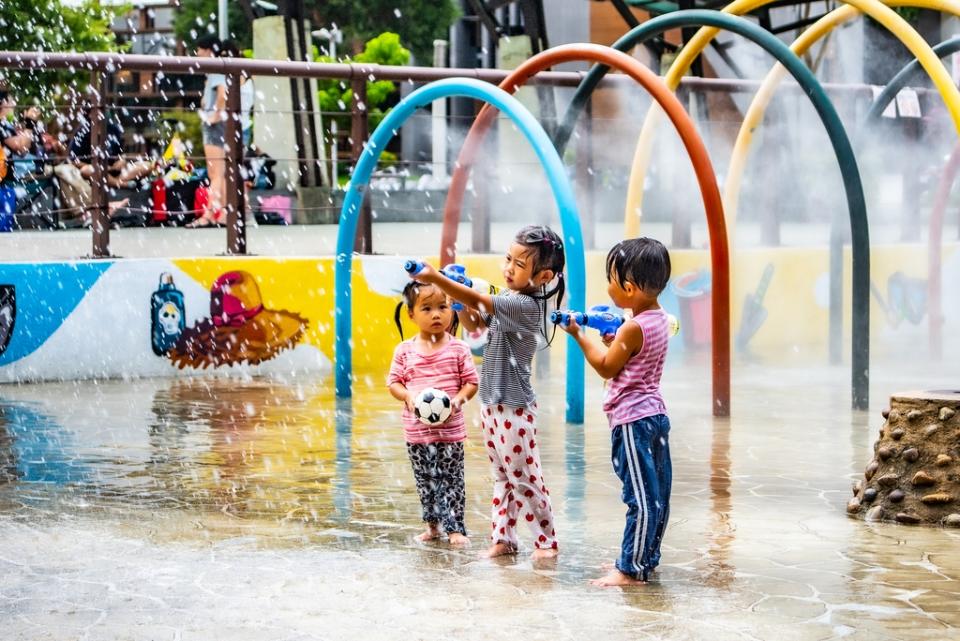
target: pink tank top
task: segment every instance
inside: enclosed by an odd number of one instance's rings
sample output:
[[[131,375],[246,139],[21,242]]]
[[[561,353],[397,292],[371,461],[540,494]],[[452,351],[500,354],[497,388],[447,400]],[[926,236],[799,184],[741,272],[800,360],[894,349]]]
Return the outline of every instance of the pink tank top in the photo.
[[[643,343],[640,351],[629,359],[621,371],[608,383],[604,399],[603,409],[607,414],[611,428],[651,416],[667,413],[660,389],[660,382],[667,349],[669,335],[667,314],[660,308],[643,312],[627,321],[637,323],[643,332]]]

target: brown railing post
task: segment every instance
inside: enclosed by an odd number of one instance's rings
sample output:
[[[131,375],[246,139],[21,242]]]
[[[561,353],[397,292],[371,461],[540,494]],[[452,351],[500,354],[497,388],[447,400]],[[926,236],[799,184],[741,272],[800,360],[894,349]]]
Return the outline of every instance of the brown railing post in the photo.
[[[585,249],[594,249],[596,242],[596,200],[594,191],[595,187],[593,168],[593,122],[592,95],[587,100],[582,121],[582,127],[576,146],[576,170],[579,187],[579,199],[580,215]]]
[[[361,75],[350,80],[353,96],[351,111],[351,128],[352,150],[351,158],[354,169],[361,158],[369,132],[366,77]],[[365,190],[358,223],[354,251],[358,253],[367,254],[372,253],[372,233],[371,196],[369,185]]]
[[[489,163],[480,163],[474,170],[473,178],[474,186],[474,200],[471,221],[472,240],[471,248],[474,253],[489,253],[491,244],[491,213],[492,199],[490,186],[495,180],[493,170]],[[446,262],[452,262],[452,257],[445,257]]]
[[[227,117],[225,125],[225,202],[227,213],[227,255],[243,255],[247,253],[245,218],[244,187],[242,174],[243,150],[240,93],[241,75],[232,74],[227,77],[227,94],[226,101]]]
[[[474,253],[489,253],[491,245],[491,210],[493,197],[490,187],[496,178],[494,170],[489,163],[480,163],[474,170],[475,200],[471,220],[472,239],[471,248]],[[485,103],[475,101],[474,105],[476,115],[480,112]],[[448,262],[453,259],[445,258]]]
[[[108,205],[108,191],[106,183],[106,174],[104,170],[106,151],[107,125],[104,101],[104,78],[100,71],[92,71],[89,91],[91,106],[89,119],[91,160],[93,168],[91,191],[91,201],[87,209],[91,221],[92,239],[92,258],[110,258],[110,225]]]
[[[692,244],[692,215],[689,207],[677,207],[672,198],[670,204],[669,217],[672,221],[671,232],[671,243],[673,248],[690,248]],[[699,104],[696,92],[687,87],[677,89],[677,97],[687,108],[689,114],[702,114],[697,111]],[[677,174],[671,171],[667,189],[672,192],[677,189]]]

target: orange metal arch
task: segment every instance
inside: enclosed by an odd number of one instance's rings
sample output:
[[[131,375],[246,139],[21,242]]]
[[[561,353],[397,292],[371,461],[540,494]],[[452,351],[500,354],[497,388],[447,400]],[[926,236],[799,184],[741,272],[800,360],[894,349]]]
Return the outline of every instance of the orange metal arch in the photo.
[[[500,88],[511,94],[537,73],[558,64],[575,61],[586,61],[602,64],[622,71],[643,86],[664,111],[675,126],[692,162],[705,206],[709,235],[712,273],[713,395],[713,415],[730,416],[730,299],[729,250],[721,198],[716,178],[709,156],[693,122],[679,101],[658,76],[631,56],[606,46],[590,44],[570,44],[549,49],[528,59],[500,83]],[[497,110],[487,105],[481,111],[470,130],[462,148],[453,174],[445,206],[440,253],[442,265],[455,261],[455,244],[461,210],[469,173],[480,149],[481,143],[496,118]]]

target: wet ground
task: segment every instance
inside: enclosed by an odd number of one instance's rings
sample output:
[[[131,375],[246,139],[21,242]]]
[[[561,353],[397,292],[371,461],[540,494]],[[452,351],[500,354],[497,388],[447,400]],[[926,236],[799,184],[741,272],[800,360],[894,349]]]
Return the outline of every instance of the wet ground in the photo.
[[[944,388],[949,366],[875,367],[871,412],[850,412],[847,367],[741,364],[736,368],[733,420],[711,419],[706,365],[673,363],[665,375],[665,390],[671,413],[674,490],[662,565],[651,585],[627,590],[592,588],[588,583],[616,553],[624,518],[618,484],[609,464],[608,430],[599,411],[600,384],[589,376],[587,425],[564,425],[561,373],[537,381],[543,411],[539,439],[563,552],[556,564],[532,565],[528,533],[520,556],[493,561],[476,558],[487,530],[489,491],[486,456],[477,438],[467,448],[468,520],[474,547],[460,552],[441,544],[417,544],[418,504],[393,401],[383,389],[359,389],[352,403],[335,403],[329,381],[208,379],[89,382],[0,387],[0,621],[3,639],[243,640],[358,639],[636,639],[879,640],[960,638],[960,531],[862,523],[844,515],[851,485],[866,464],[886,397],[905,388]]]

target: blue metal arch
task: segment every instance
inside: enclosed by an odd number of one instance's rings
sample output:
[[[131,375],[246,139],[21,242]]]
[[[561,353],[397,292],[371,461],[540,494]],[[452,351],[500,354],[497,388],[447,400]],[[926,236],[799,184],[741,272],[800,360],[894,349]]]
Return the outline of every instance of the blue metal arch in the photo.
[[[521,103],[501,89],[474,79],[445,79],[428,84],[413,92],[392,109],[370,137],[353,173],[340,215],[335,270],[335,375],[337,396],[348,397],[352,394],[352,308],[351,285],[353,249],[359,212],[367,186],[380,154],[402,125],[418,109],[436,100],[451,97],[468,97],[489,103],[509,117],[531,144],[543,167],[557,203],[567,255],[569,302],[572,309],[585,309],[585,289],[586,283],[584,247],[574,195],[563,164],[550,139],[537,121]],[[582,423],[584,415],[584,362],[582,354],[572,337],[568,337],[567,355],[566,420],[572,423]]]

